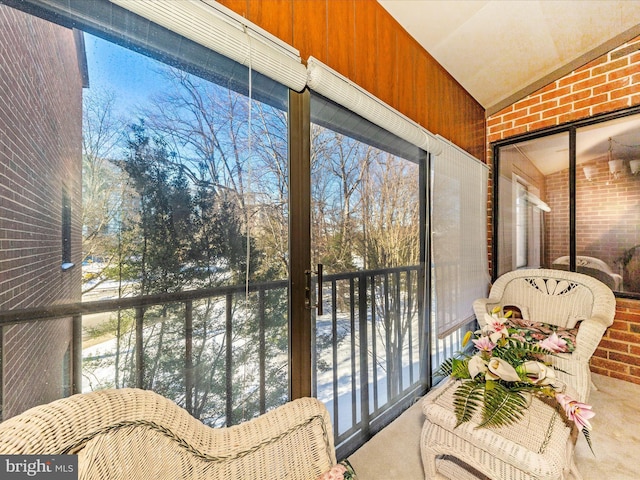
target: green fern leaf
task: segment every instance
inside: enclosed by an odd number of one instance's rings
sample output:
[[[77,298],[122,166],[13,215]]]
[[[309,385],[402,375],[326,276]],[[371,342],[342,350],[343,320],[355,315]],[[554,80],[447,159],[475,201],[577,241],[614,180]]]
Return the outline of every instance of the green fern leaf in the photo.
[[[437,377],[442,376],[444,377],[449,376],[452,374],[452,367],[454,359],[455,358],[448,358],[443,362],[435,373],[436,378]]]
[[[519,341],[517,339],[507,338],[503,346],[499,346],[494,349],[492,353],[493,356],[503,359],[515,367],[519,366],[528,360],[535,360],[550,353],[546,350],[538,345]]]
[[[473,415],[482,403],[483,399],[484,384],[482,382],[466,381],[460,384],[454,393],[454,398],[453,403],[457,421],[456,427],[465,422],[470,421]]]
[[[593,449],[591,441],[590,432],[588,428],[584,427],[583,426],[582,432],[592,453],[595,457],[595,453]]]
[[[482,416],[482,421],[478,427],[498,427],[510,425],[516,422],[522,418],[523,412],[527,405],[526,399],[518,392],[514,392],[509,390],[497,382],[494,388],[485,392],[484,405]]]
[[[453,359],[452,366],[452,371],[451,375],[456,378],[463,379],[471,379],[468,368],[469,358],[464,359]]]

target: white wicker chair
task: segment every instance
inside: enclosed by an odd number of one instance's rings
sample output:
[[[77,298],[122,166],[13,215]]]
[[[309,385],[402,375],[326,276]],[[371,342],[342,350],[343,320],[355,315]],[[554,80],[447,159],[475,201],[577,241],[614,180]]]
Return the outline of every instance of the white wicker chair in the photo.
[[[280,478],[300,480],[314,480],[336,463],[330,418],[324,405],[316,399],[306,398],[290,402],[255,419],[233,427],[215,429],[207,427],[169,400],[150,391],[131,389],[118,389],[77,395],[33,408],[0,424],[0,454],[78,454],[79,479],[144,480],[206,479],[211,480]]]
[[[489,312],[496,306],[515,306],[519,308],[524,319],[556,325],[561,327],[572,328],[579,322],[575,351],[571,353],[557,354],[549,359],[559,369],[558,378],[573,388],[581,401],[588,401],[591,384],[589,362],[607,328],[613,323],[615,312],[615,298],[611,289],[598,280],[588,275],[566,271],[547,269],[514,270],[501,276],[494,282],[488,297],[474,301],[473,308],[480,325],[484,325],[484,314]]]

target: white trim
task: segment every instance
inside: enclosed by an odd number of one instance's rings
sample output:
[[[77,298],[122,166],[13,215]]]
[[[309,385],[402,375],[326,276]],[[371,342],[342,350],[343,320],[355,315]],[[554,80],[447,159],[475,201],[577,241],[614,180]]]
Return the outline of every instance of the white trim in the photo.
[[[441,152],[441,145],[437,137],[420,125],[393,108],[342,75],[313,57],[309,57],[307,64],[307,85],[313,90],[323,96],[341,105],[386,130],[418,147],[435,154]]]
[[[253,69],[278,82],[296,91],[301,91],[305,88],[307,75],[297,50],[213,0],[192,0],[170,1],[142,0],[109,0],[120,6],[237,62]]]

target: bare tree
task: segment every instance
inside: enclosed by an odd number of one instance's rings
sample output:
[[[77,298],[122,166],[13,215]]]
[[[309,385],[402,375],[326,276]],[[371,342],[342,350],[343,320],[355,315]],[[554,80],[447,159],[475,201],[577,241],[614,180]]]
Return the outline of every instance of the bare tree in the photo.
[[[85,93],[83,115],[83,190],[82,194],[83,204],[82,218],[83,230],[83,263],[93,263],[93,268],[84,274],[83,294],[92,290],[108,279],[107,271],[117,262],[118,240],[118,224],[122,210],[123,187],[124,183],[122,172],[113,162],[119,154],[125,122],[117,116],[114,110],[117,100],[113,93],[105,90],[99,91],[89,90]]]

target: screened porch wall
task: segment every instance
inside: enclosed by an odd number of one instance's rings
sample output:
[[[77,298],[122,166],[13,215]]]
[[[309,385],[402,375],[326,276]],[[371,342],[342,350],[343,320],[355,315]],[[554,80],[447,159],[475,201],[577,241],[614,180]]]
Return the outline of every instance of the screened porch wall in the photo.
[[[303,61],[312,56],[335,70],[436,135],[441,135],[479,159],[485,161],[485,111],[442,66],[411,37],[376,0],[220,0],[221,3],[299,50]]]
[[[640,56],[638,52],[640,36],[614,48],[603,55],[487,118],[487,147],[490,148],[490,142],[497,142],[527,133],[538,132],[570,122],[589,119],[594,116],[638,107],[640,103],[638,72],[640,68]],[[640,384],[640,301],[636,299],[617,298],[615,322],[605,335],[591,362],[591,370],[597,373]],[[624,196],[637,199],[635,186],[632,193],[628,189]],[[562,181],[567,186],[566,172]],[[490,215],[489,224],[494,222]],[[489,149],[487,158],[491,161]],[[490,205],[496,200],[490,199]]]

